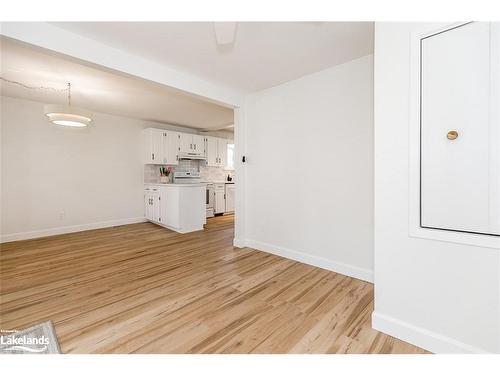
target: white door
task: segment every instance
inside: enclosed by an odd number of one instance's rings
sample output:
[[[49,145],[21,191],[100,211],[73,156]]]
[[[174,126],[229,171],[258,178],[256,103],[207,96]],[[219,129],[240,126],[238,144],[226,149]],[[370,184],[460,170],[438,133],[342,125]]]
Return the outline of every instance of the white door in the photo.
[[[179,132],[167,131],[164,133],[166,134],[165,138],[164,146],[165,144],[164,151],[164,156],[165,164],[174,165],[178,165],[179,161]]]
[[[226,167],[227,161],[227,139],[218,139],[218,165],[222,167]]]
[[[218,142],[217,138],[211,137],[207,137],[206,147],[207,165],[208,166],[218,166],[218,153],[217,148]]]
[[[225,198],[225,212],[234,212],[235,202],[235,185],[233,184],[226,184],[225,191],[226,191]]]
[[[200,135],[193,135],[193,147],[194,151],[196,154],[201,156],[205,154],[205,137]]]
[[[214,194],[215,196],[214,213],[224,213],[225,211],[225,192],[224,188],[216,190],[215,190]]]
[[[180,144],[179,142],[180,151],[184,153],[192,153],[194,152],[193,145],[193,136],[192,134],[184,133],[180,133]]]
[[[498,111],[499,103],[500,61],[498,57],[498,26],[487,23],[474,22],[430,36],[421,40],[421,225],[424,227],[500,235],[500,209],[499,158],[500,136]]]

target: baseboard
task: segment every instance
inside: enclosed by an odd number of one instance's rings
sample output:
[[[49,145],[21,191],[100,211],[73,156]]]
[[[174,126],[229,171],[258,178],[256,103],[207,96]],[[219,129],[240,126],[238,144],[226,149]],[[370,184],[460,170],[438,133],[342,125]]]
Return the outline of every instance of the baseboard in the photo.
[[[311,265],[338,273],[368,282],[373,283],[373,271],[344,263],[331,261],[325,258],[300,252],[282,247],[248,239],[243,241],[238,241],[238,244],[243,244],[245,246],[287,258],[303,263]]]
[[[0,238],[0,243],[44,237],[62,234],[78,232],[88,230],[104,228],[123,225],[144,222],[147,220],[143,217],[136,217],[130,218],[83,224],[77,225],[45,229],[41,230],[1,235]]]
[[[236,238],[234,238],[233,241],[233,246],[238,248],[242,248],[246,247],[245,240],[240,239]]]
[[[489,352],[479,348],[471,346],[467,344],[422,328],[374,311],[372,314],[372,328],[376,330],[397,338],[414,345],[434,353],[445,354],[445,353],[464,354],[468,354],[489,353]]]

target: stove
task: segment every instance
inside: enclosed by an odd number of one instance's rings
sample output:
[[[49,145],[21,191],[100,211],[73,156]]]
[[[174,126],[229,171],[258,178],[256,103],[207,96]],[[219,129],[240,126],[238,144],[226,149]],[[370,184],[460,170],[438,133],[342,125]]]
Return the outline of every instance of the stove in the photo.
[[[173,173],[173,183],[184,184],[188,184],[193,183],[193,184],[202,182],[201,181],[200,172],[198,171],[177,171]]]

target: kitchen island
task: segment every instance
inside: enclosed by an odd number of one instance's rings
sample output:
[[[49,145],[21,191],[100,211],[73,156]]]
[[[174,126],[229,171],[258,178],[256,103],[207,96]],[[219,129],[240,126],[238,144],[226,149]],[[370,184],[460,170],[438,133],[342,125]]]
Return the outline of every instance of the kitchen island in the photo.
[[[154,223],[165,227],[179,233],[187,233],[200,230],[203,230],[203,226],[206,222],[205,198],[206,190],[206,183],[177,183],[173,184],[145,183],[144,191],[145,213],[146,219]]]

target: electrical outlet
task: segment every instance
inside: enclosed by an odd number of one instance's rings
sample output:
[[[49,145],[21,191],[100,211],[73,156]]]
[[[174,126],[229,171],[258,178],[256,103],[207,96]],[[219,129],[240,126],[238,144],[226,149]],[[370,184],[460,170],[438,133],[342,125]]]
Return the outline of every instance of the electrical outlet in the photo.
[[[60,212],[59,215],[59,220],[65,220],[66,218],[66,216],[65,212]]]

